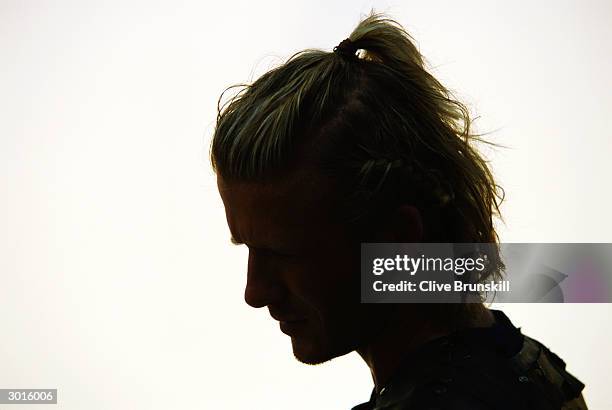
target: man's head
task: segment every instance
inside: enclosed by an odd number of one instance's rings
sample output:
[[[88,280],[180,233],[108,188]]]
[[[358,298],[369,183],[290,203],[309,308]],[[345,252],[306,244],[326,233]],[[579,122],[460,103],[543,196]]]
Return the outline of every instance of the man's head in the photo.
[[[353,46],[360,50],[360,56],[309,50],[294,55],[287,63],[261,76],[220,110],[210,153],[233,237],[249,247],[248,276],[244,299],[253,307],[268,307],[272,316],[281,322],[281,329],[291,336],[295,356],[303,362],[318,363],[349,352],[370,341],[375,334],[393,323],[394,306],[360,304],[360,242],[497,242],[491,216],[497,211],[497,189],[485,162],[472,147],[467,110],[451,98],[445,88],[424,69],[422,58],[401,26],[379,15],[371,15],[360,23],[349,38]],[[488,257],[495,266],[502,268],[496,251]]]

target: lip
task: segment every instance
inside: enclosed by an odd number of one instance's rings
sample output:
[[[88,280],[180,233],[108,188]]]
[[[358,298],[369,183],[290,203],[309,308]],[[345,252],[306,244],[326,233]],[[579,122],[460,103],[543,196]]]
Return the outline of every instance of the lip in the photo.
[[[290,323],[294,322],[298,322],[306,320],[305,318],[302,318],[294,316],[287,316],[281,315],[276,312],[270,310],[270,314],[272,318],[280,322]]]
[[[300,319],[302,320],[284,321],[280,321],[279,326],[280,324],[280,330],[284,333],[291,336],[296,334],[300,332],[301,329],[302,331],[304,324],[308,321],[305,319]]]

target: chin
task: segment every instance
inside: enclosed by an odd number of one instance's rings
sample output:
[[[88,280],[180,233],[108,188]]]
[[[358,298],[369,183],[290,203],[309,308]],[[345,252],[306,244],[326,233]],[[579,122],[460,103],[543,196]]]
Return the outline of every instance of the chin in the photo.
[[[335,349],[323,347],[319,344],[313,342],[302,338],[292,337],[291,340],[294,357],[302,363],[312,365],[322,364],[335,358],[349,353],[355,349],[353,348]]]

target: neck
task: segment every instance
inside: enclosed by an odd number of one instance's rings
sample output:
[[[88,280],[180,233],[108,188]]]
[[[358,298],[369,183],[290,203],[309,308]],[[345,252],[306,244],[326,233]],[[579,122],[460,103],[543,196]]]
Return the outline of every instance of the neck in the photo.
[[[428,305],[397,305],[388,326],[369,344],[357,349],[357,351],[369,367],[374,381],[375,390],[378,394],[396,371],[399,364],[404,357],[429,341],[442,337],[462,328],[471,327],[488,327],[494,323],[494,318],[490,311],[482,305],[474,305],[469,307],[467,317],[460,323],[446,323],[440,320],[433,320],[427,313]]]

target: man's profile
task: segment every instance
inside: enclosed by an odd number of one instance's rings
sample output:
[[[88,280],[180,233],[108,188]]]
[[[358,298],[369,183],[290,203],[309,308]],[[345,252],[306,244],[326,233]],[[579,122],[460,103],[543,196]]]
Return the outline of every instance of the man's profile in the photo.
[[[355,409],[586,409],[581,393],[584,385],[565,370],[565,363],[542,344],[521,334],[502,312],[489,310],[482,303],[448,304],[366,304],[360,302],[360,244],[367,242],[498,243],[492,217],[499,214],[500,193],[490,170],[472,143],[479,138],[471,133],[468,111],[425,69],[422,57],[401,25],[379,14],[370,14],[331,52],[309,49],[292,56],[287,62],[263,75],[220,108],[211,149],[211,155],[233,242],[249,246],[245,301],[253,307],[267,307],[283,333],[290,335],[294,356],[303,363],[318,364],[356,350],[369,367],[375,384],[370,400]],[[491,257],[491,276],[501,275],[504,266],[497,251]]]

